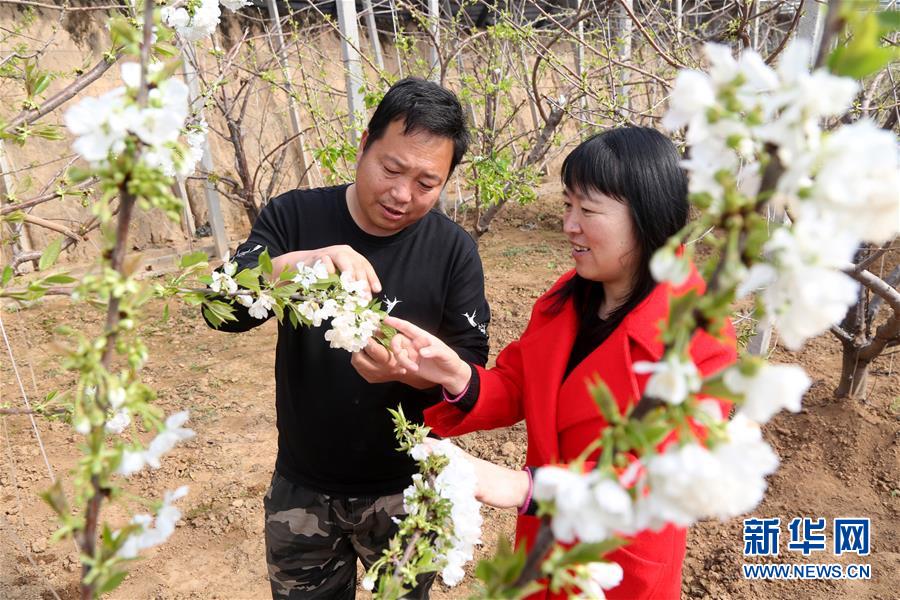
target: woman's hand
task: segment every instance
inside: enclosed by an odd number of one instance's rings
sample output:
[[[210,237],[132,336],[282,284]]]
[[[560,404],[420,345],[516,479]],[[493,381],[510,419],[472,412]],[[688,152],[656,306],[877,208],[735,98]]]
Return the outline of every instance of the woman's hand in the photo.
[[[459,450],[474,467],[477,479],[476,498],[483,503],[498,508],[519,508],[526,501],[530,485],[529,476],[525,471],[512,469],[495,464],[473,456],[459,448]],[[430,447],[439,441],[433,438],[426,438],[425,443]]]
[[[402,334],[393,337],[390,348],[396,357],[397,364],[409,373],[414,373],[424,379],[443,386],[449,394],[458,395],[466,388],[471,377],[471,368],[449,347],[436,337],[407,321],[393,317],[387,317],[384,322]]]

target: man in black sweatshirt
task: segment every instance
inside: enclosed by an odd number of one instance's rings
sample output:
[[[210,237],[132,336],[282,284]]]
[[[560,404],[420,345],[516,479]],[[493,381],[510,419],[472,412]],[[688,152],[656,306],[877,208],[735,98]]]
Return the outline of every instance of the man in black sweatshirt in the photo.
[[[393,85],[381,101],[360,141],[355,183],[335,187],[292,191],[275,198],[263,209],[248,238],[234,253],[239,269],[255,267],[264,248],[273,258],[274,276],[300,262],[311,266],[319,259],[329,268],[365,281],[373,295],[380,297],[391,314],[414,322],[438,336],[468,361],[484,365],[488,351],[487,328],[490,315],[484,292],[482,265],[473,239],[461,228],[434,208],[439,194],[467,149],[469,139],[461,106],[453,93],[422,79],[408,78]],[[322,329],[296,328],[286,321],[279,325],[275,365],[278,453],[271,485],[265,497],[267,563],[274,598],[354,598],[357,557],[367,568],[378,558],[397,528],[391,517],[403,516],[402,492],[416,470],[415,462],[398,450],[388,409],[400,404],[409,419],[422,422],[422,410],[439,399],[440,390],[398,367],[392,355],[373,340],[358,354],[330,348]],[[236,304],[238,320],[220,326],[224,331],[241,332],[263,323]],[[427,598],[434,575],[423,577],[409,598]]]

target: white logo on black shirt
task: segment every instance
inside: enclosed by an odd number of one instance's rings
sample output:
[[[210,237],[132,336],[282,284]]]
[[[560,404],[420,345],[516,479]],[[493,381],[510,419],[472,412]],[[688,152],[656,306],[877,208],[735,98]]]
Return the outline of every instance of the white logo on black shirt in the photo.
[[[473,328],[477,328],[482,335],[487,335],[487,323],[476,323],[475,319],[477,312],[476,308],[471,314],[467,313],[463,313],[463,316],[467,319],[469,323]]]
[[[385,296],[386,312],[390,314],[394,307],[403,301],[395,297],[393,300],[386,298]]]

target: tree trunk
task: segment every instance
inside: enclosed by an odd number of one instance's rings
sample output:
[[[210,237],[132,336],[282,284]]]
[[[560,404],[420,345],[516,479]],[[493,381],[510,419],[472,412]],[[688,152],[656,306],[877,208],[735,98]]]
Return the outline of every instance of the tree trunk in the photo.
[[[866,386],[870,361],[860,357],[860,349],[850,344],[843,344],[842,363],[842,370],[839,384],[833,394],[838,398],[847,398],[855,400],[864,400],[866,396]]]

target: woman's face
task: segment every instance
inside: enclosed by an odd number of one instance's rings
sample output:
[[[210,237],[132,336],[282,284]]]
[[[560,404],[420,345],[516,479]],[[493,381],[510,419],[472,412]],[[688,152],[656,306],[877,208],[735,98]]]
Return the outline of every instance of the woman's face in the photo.
[[[566,188],[563,193],[564,202],[563,230],[572,246],[572,254],[577,274],[585,279],[611,285],[617,285],[627,294],[630,290],[638,263],[640,252],[636,239],[631,213],[627,204],[594,190],[584,192]]]

